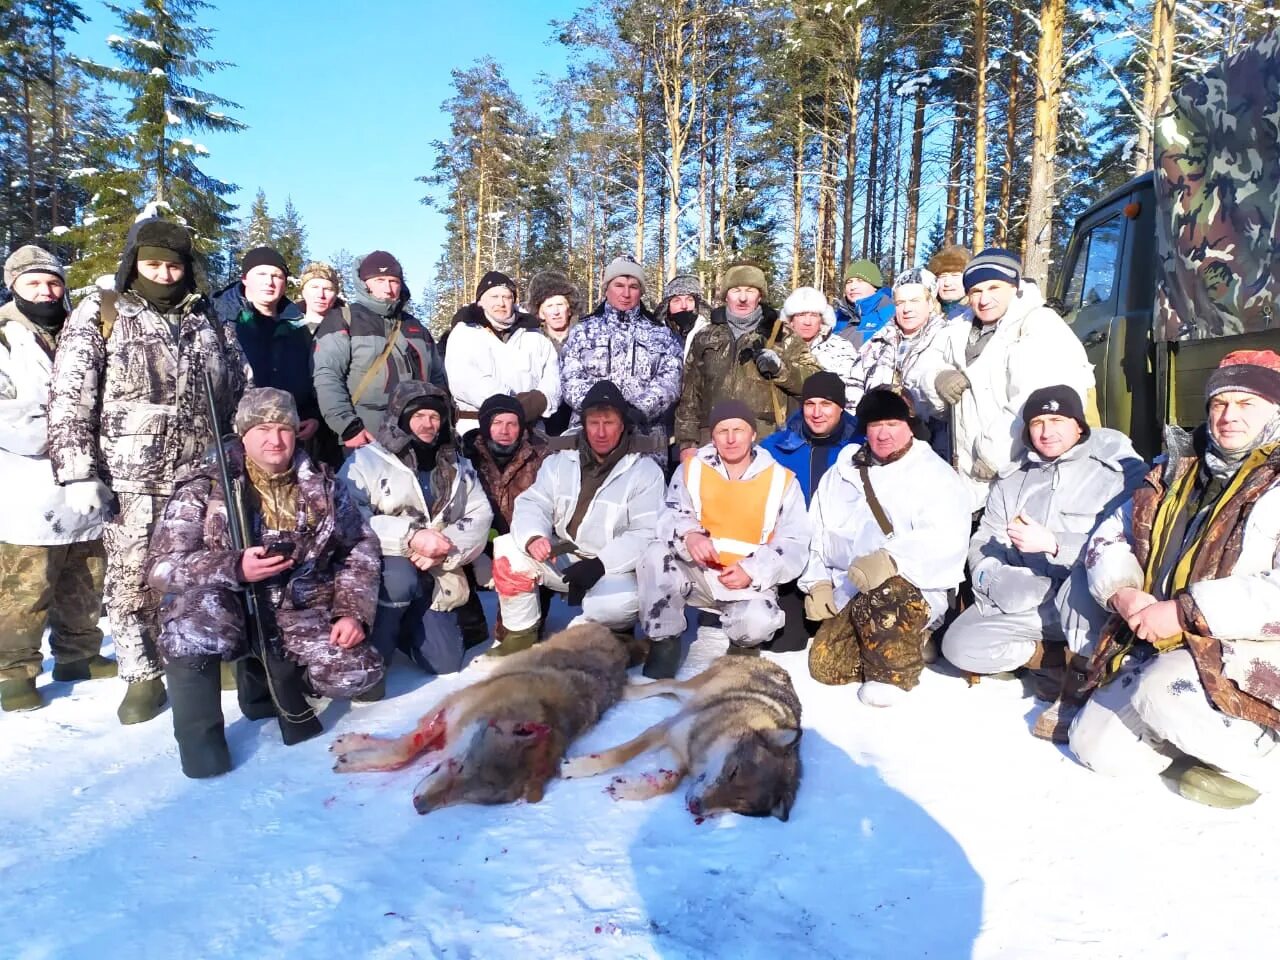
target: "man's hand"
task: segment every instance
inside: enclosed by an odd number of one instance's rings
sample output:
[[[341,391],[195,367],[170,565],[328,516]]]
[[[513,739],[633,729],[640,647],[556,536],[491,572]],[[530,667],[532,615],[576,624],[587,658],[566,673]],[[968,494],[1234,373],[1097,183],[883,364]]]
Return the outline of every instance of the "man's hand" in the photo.
[[[1145,606],[1127,622],[1138,638],[1153,643],[1159,640],[1179,636],[1183,631],[1177,601],[1169,600],[1152,603]]]
[[[512,597],[531,592],[537,588],[537,582],[533,577],[513,571],[509,557],[504,556],[494,560],[492,567],[494,586],[495,591],[501,596]]]
[[[417,531],[410,539],[408,545],[411,552],[434,560],[438,560],[446,556],[453,548],[453,542],[437,530],[429,528]]]
[[[352,616],[343,616],[333,623],[330,635],[330,642],[339,648],[346,649],[352,648],[364,640],[365,632],[359,621]]]
[[[694,562],[705,568],[715,567],[719,565],[719,556],[709,536],[697,531],[691,531],[684,536],[685,546]]]
[[[407,558],[414,567],[423,572],[427,572],[438,563],[438,559],[411,551]]]
[[[805,599],[804,603],[805,617],[813,621],[822,621],[836,616],[838,612],[835,604],[833,584],[829,581],[823,581],[813,585]]]
[[[315,434],[321,422],[317,419],[312,418],[301,420],[296,434],[297,439],[305,441],[309,439]]]
[[[753,579],[741,567],[739,563],[734,563],[723,570],[719,575],[718,579],[725,588],[736,590],[745,589],[751,585]]]
[[[87,516],[102,510],[111,502],[113,494],[107,486],[97,479],[84,479],[65,484],[64,491],[65,503],[72,512],[82,516]]]
[[[754,361],[758,372],[766,379],[774,379],[782,370],[782,360],[776,352],[770,349],[763,349],[755,356]]]
[[[1055,535],[1045,526],[1019,513],[1006,528],[1010,541],[1022,553],[1044,553],[1051,557],[1058,553],[1058,545]]]
[[[251,546],[241,554],[240,568],[241,580],[246,583],[257,583],[271,578],[290,568],[294,564],[291,557],[265,556],[265,546]]]
[[[552,550],[552,545],[547,537],[534,537],[526,544],[525,551],[533,560],[540,562],[544,562],[551,556]]]
[[[363,429],[349,439],[343,441],[344,446],[350,449],[359,448],[374,441],[374,437],[366,430]]]
[[[1132,628],[1134,619],[1138,613],[1147,607],[1156,603],[1156,598],[1150,593],[1131,587],[1119,589],[1110,599],[1109,606],[1127,622]]]
[[[946,369],[937,375],[934,382],[935,390],[943,401],[950,405],[958,403],[964,392],[970,389],[971,385],[968,377],[962,372],[956,369]]]
[[[861,594],[875,589],[897,573],[896,561],[886,550],[880,549],[854,560],[848,569],[848,575],[851,582]]]

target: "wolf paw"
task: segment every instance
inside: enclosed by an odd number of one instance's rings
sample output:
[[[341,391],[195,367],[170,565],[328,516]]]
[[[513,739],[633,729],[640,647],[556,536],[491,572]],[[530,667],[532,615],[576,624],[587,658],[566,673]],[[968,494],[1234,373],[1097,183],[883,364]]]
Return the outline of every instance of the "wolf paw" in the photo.
[[[594,776],[601,772],[603,768],[600,763],[599,755],[588,754],[565,759],[562,763],[560,770],[560,776],[565,779],[586,778]]]
[[[330,753],[343,753],[353,749],[371,745],[376,739],[366,734],[351,733],[338,736],[329,746]]]

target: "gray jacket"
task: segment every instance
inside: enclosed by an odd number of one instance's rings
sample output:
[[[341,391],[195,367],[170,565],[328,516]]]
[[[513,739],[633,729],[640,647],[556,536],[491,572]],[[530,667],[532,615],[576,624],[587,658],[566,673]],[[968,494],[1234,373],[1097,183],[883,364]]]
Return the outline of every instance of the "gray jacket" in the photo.
[[[976,600],[983,613],[1023,613],[1053,601],[1059,588],[1069,577],[1095,527],[1132,496],[1147,468],[1125,435],[1112,429],[1094,428],[1088,437],[1054,461],[1046,461],[1028,444],[1020,459],[1006,467],[992,484],[983,518],[969,545],[969,563]],[[1022,553],[1009,541],[1007,526],[1020,513],[1050,529],[1058,542],[1058,554]]]

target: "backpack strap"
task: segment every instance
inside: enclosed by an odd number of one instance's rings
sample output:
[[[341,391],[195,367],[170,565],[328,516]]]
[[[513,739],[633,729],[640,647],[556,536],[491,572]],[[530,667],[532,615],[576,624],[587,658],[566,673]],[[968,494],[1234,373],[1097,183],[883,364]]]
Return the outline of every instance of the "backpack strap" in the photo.
[[[99,326],[104,342],[109,340],[118,316],[118,295],[114,290],[103,291],[100,297],[99,314]]]

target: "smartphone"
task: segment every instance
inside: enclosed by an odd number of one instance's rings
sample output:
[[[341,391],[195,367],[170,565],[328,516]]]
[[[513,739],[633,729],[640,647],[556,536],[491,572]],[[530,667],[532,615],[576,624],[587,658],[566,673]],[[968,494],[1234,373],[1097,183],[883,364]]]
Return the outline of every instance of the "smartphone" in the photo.
[[[282,557],[292,557],[296,548],[296,543],[284,541],[279,541],[267,547],[264,551],[263,558]]]

